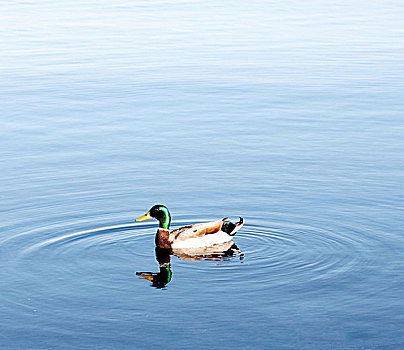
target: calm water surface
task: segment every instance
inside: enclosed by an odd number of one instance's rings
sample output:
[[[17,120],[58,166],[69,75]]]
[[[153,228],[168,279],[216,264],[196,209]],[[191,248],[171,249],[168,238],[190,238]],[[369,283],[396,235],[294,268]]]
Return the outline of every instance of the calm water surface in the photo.
[[[368,2],[304,1],[234,3],[230,1],[3,1],[0,6],[0,74],[1,78],[0,179],[0,349],[308,349],[398,349],[404,347],[403,321],[403,198],[404,28],[402,24],[404,5],[399,1]],[[236,246],[226,253],[201,257],[171,256],[171,274],[156,287],[138,273],[160,272],[153,245],[157,222],[133,222],[155,203],[165,203],[173,214],[173,227],[225,217],[243,216],[247,223],[234,239]]]

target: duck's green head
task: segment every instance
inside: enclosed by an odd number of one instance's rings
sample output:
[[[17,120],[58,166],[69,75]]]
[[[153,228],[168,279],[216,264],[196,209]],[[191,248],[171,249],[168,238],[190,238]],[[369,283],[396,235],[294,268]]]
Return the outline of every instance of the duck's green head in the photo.
[[[169,229],[169,227],[171,220],[171,216],[169,211],[168,208],[163,205],[154,205],[146,214],[136,219],[135,221],[141,221],[151,219],[157,219],[159,222],[159,226],[160,228]]]

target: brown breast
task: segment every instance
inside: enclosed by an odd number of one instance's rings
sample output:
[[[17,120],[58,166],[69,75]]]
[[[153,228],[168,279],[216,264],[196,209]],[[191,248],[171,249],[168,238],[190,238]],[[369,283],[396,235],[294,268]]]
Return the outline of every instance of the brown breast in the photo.
[[[170,249],[171,247],[171,243],[169,239],[169,230],[159,228],[156,235],[155,239],[155,243],[158,247],[166,249]]]

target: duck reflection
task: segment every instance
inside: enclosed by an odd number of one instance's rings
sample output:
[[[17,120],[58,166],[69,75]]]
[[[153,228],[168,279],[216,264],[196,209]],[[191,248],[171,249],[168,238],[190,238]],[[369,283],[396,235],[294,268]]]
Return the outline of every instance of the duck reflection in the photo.
[[[171,249],[167,249],[156,247],[155,250],[156,259],[159,264],[160,269],[158,273],[152,272],[136,272],[136,275],[140,277],[141,279],[145,279],[151,281],[151,286],[158,288],[163,288],[171,281],[172,275],[171,266],[170,262],[172,253]]]
[[[172,280],[171,259],[172,254],[182,260],[191,261],[205,260],[216,261],[223,261],[235,256],[239,256],[240,260],[243,260],[243,254],[242,252],[233,241],[232,241],[216,245],[210,247],[198,248],[176,249],[167,249],[156,247],[155,250],[156,259],[159,264],[159,272],[136,272],[136,274],[139,278],[147,280],[151,282],[151,286],[157,288],[164,288]]]

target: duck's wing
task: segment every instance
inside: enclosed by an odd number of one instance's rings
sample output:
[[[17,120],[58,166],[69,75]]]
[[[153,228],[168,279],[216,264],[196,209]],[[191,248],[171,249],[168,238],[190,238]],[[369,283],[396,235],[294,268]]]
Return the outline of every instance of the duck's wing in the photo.
[[[207,234],[212,234],[218,232],[222,227],[224,221],[229,218],[223,218],[223,219],[213,222],[195,224],[186,226],[173,230],[170,234],[170,242],[178,241],[182,241],[193,238],[201,237]]]

